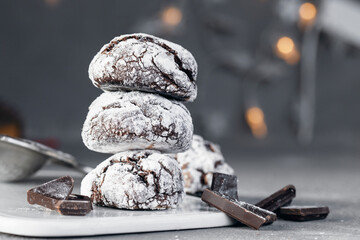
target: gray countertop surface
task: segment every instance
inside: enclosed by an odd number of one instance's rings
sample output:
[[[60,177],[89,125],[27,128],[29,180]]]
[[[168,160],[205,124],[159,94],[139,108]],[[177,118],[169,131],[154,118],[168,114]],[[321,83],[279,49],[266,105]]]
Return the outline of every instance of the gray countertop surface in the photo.
[[[360,239],[360,162],[358,157],[345,154],[313,154],[308,156],[290,155],[279,155],[271,157],[257,154],[256,156],[252,155],[227,158],[234,168],[238,177],[238,183],[239,199],[254,203],[275,191],[288,184],[294,184],[297,189],[297,196],[292,203],[298,205],[327,205],[330,209],[330,214],[325,220],[302,222],[285,221],[280,219],[271,225],[265,226],[256,231],[244,226],[235,226],[218,228],[145,233],[90,237],[96,239],[136,239]],[[32,239],[17,236],[0,233],[0,239]],[[54,166],[47,166],[47,168],[54,168]],[[6,196],[3,192],[2,197]]]

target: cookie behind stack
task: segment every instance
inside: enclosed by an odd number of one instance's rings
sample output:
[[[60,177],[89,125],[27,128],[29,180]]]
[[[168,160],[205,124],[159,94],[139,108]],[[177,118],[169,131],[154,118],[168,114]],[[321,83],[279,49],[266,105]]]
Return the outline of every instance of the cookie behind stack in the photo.
[[[132,34],[117,37],[103,47],[92,61],[89,67],[89,76],[95,86],[106,91],[90,105],[88,114],[82,130],[82,137],[85,145],[91,150],[104,153],[116,153],[100,164],[82,180],[81,193],[88,196],[98,205],[129,209],[159,209],[174,208],[180,204],[184,195],[184,183],[179,164],[174,158],[164,153],[176,153],[185,151],[190,148],[193,132],[192,120],[189,112],[180,101],[192,101],[196,98],[197,90],[195,82],[197,74],[197,64],[190,52],[178,45],[162,39],[146,34]]]
[[[179,162],[181,167],[185,182],[185,189],[186,193],[197,195],[201,195],[206,188],[210,188],[212,179],[213,172],[216,172],[228,174],[233,174],[234,172],[231,166],[226,163],[224,157],[221,152],[219,145],[203,139],[200,135],[193,135],[192,145],[190,149],[184,152],[176,154],[176,158]]]

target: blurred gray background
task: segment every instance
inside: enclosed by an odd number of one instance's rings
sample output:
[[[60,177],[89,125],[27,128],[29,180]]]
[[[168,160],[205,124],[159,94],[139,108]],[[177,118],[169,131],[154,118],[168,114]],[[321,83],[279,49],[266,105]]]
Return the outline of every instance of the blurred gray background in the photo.
[[[192,52],[199,64],[198,85],[198,97],[195,102],[186,104],[192,115],[196,133],[220,144],[226,156],[240,156],[244,154],[261,154],[324,152],[344,152],[355,156],[359,155],[360,115],[360,55],[358,49],[340,38],[324,32],[320,32],[316,72],[314,139],[306,144],[299,143],[297,135],[295,111],[299,82],[299,64],[288,65],[273,53],[274,39],[285,34],[292,36],[300,51],[303,33],[291,18],[282,18],[281,13],[286,10],[280,8],[285,1],[236,1],[220,0],[198,1],[113,1],[15,0],[0,2],[0,67],[1,71],[0,102],[14,108],[24,120],[24,137],[32,139],[57,138],[60,143],[60,149],[72,153],[83,161],[88,157],[104,156],[90,152],[83,146],[80,134],[90,103],[102,92],[91,84],[87,72],[89,63],[100,48],[114,37],[122,34],[142,31],[156,35],[180,44]],[[246,96],[251,93],[256,99],[256,103],[263,110],[267,133],[260,138],[254,136],[244,116],[248,106]],[[170,6],[174,6],[182,12],[181,21],[173,26],[165,25],[162,13]],[[269,79],[262,81],[255,77],[257,70],[252,70],[264,62],[271,64],[264,70]],[[251,89],[251,81],[259,85],[254,95]],[[299,4],[303,1],[288,1]]]

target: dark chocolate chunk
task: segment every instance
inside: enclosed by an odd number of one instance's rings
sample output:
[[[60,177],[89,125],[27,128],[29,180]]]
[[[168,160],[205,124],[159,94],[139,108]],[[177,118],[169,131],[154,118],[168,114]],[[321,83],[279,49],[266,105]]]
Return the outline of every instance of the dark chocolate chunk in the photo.
[[[287,185],[278,191],[274,193],[268,197],[257,203],[255,205],[261,208],[274,212],[280,208],[280,207],[285,206],[290,204],[292,200],[296,195],[296,191],[295,186],[291,185]]]
[[[31,189],[27,191],[27,199],[30,204],[37,204],[53,210],[55,210],[55,206],[59,201],[67,199],[73,190],[74,182],[73,178],[69,176],[65,176],[51,181],[38,186]]]
[[[276,219],[276,215],[273,213],[250,204],[236,200],[229,199],[224,196],[222,196],[218,193],[212,191],[208,189],[205,189],[202,196],[203,201],[225,213],[229,216],[233,218],[246,225],[255,229],[259,229],[261,225],[271,220]]]
[[[220,195],[223,195],[230,199],[238,200],[237,185],[237,177],[238,176],[225,174],[221,173],[215,172],[214,171],[212,180],[211,189],[212,191],[220,193]]]
[[[90,198],[86,196],[74,194],[72,194],[65,200],[58,201],[55,206],[56,211],[61,214],[64,215],[74,215],[83,216],[90,212],[93,208],[92,209],[92,204]]]
[[[320,207],[318,206],[290,206],[286,207],[281,207],[279,211],[278,216],[283,219],[295,221],[305,221],[316,220],[325,219],[329,213],[329,208],[325,206]]]

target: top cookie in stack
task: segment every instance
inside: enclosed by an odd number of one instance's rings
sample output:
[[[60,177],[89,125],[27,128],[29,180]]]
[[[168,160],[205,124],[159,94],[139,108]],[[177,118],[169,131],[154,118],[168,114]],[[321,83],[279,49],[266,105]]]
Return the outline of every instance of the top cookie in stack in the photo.
[[[197,64],[191,53],[179,45],[147,34],[129,34],[114,38],[111,42],[103,46],[102,48],[93,59],[89,68],[89,76],[95,86],[107,91],[128,90],[134,90],[155,93],[182,101],[194,101],[197,95],[197,88],[195,82],[197,75]]]

